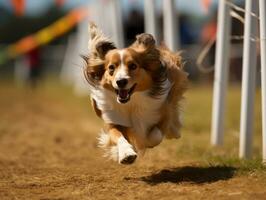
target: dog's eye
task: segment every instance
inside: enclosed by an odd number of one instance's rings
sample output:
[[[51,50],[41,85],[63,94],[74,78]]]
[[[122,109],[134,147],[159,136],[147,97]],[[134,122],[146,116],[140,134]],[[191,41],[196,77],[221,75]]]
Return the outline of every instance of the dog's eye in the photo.
[[[137,67],[137,65],[133,63],[130,63],[128,66],[130,70],[135,70]]]
[[[109,65],[108,70],[109,68],[109,74],[112,76],[114,72],[115,68],[115,66],[113,65]]]

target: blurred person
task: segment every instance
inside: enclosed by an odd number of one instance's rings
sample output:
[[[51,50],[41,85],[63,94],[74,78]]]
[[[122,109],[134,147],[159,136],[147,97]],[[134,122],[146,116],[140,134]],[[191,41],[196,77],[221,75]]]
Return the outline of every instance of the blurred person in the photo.
[[[211,40],[215,39],[216,38],[217,26],[217,14],[215,11],[215,13],[211,18],[211,19],[204,24],[201,33],[201,43],[206,44]],[[208,65],[213,65],[215,61],[215,41],[211,48],[209,52],[208,63]]]
[[[201,66],[207,69],[205,70],[214,68],[215,62],[215,56],[216,44],[217,24],[217,10],[213,10],[215,11],[210,15],[209,20],[204,23],[201,30],[200,37],[200,42],[202,45],[202,50],[208,46],[208,43],[213,42],[211,45],[206,57],[203,62]],[[211,73],[207,73],[202,76],[202,78],[207,80],[208,82],[213,80],[214,75],[213,70]]]
[[[230,55],[231,56],[230,63],[230,80],[234,81],[235,82],[241,82],[242,78],[242,67],[243,47],[243,42],[245,41],[241,40],[231,39],[230,42],[231,42]],[[231,31],[231,35],[236,36],[243,36],[244,34],[244,26],[242,22],[235,18],[232,18]],[[243,13],[238,13],[238,14],[244,18],[244,17]],[[244,7],[243,3],[238,6]]]
[[[140,12],[136,9],[132,9],[129,13],[128,17],[125,23],[125,28],[126,46],[127,46],[133,43],[134,40],[135,42],[135,36],[139,34],[144,32],[144,17],[141,12]]]
[[[194,28],[190,23],[189,21],[189,17],[188,16],[184,14],[180,14],[179,17],[179,24],[180,38],[181,48],[186,45],[195,43],[196,42],[195,39]]]
[[[28,82],[31,88],[35,89],[37,85],[40,80],[41,76],[42,68],[41,70],[40,55],[40,49],[36,48],[30,51],[26,54],[28,61],[29,74],[28,75]]]
[[[229,60],[230,58],[229,71],[229,77],[231,81],[240,82],[241,82],[242,72],[242,64],[243,44],[243,40],[239,40],[233,39],[230,38],[230,53]],[[204,24],[201,34],[201,43],[205,44],[209,41],[216,37],[217,25],[217,10],[215,10],[212,15],[212,16],[208,22]],[[244,33],[244,28],[243,23],[238,20],[239,19],[232,18],[231,25],[231,31],[230,36],[242,36]],[[215,65],[215,46],[216,42],[214,42],[214,43],[210,49],[208,54],[207,61],[207,68]],[[209,76],[210,79],[213,79],[213,73],[212,76]],[[243,17],[244,17],[242,13],[238,13]]]

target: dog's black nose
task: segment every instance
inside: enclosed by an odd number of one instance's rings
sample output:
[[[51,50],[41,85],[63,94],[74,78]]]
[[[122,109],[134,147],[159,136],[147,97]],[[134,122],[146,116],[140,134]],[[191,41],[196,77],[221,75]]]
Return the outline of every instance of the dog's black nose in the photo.
[[[121,79],[117,81],[116,82],[116,83],[119,88],[123,88],[127,85],[128,81],[127,79]]]

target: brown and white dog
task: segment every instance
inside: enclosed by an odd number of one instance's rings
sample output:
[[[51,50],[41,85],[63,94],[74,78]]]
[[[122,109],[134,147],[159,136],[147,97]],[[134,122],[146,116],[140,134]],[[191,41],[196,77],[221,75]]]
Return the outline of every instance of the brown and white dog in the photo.
[[[122,164],[130,164],[134,162],[138,154],[144,152],[146,148],[151,148],[161,143],[163,137],[172,138],[179,138],[180,134],[179,130],[181,126],[179,112],[179,103],[187,87],[187,75],[182,69],[181,56],[170,51],[165,47],[159,47],[155,45],[155,41],[152,35],[144,33],[137,36],[135,42],[127,48],[121,49],[117,49],[113,43],[93,24],[90,24],[89,29],[90,38],[89,45],[89,56],[85,57],[86,65],[84,72],[90,87],[91,98],[93,107],[97,115],[103,119],[105,126],[99,138],[99,145],[105,149],[106,155]]]

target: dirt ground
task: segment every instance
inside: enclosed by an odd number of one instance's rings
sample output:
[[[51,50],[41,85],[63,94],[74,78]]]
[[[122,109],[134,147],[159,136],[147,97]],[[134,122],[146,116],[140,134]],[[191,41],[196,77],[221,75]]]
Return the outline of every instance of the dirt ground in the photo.
[[[265,170],[249,170],[242,172],[237,165],[209,164],[193,157],[185,153],[191,147],[182,145],[182,139],[175,141],[169,141],[147,152],[143,158],[138,158],[137,162],[130,166],[123,166],[103,158],[102,151],[96,147],[96,138],[101,126],[100,120],[96,119],[90,108],[89,98],[77,98],[64,88],[62,90],[45,88],[32,92],[28,90],[18,89],[11,86],[1,84],[0,89],[0,200],[19,199],[38,199],[42,200],[85,199],[124,199],[170,199],[266,199],[266,187]],[[177,151],[181,145],[182,151],[179,158]],[[192,139],[192,145],[198,142]]]

